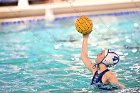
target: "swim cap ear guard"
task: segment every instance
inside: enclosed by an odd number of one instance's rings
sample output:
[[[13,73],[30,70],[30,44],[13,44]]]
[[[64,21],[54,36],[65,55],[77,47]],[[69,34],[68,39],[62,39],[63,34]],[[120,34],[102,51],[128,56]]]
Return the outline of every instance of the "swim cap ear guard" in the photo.
[[[114,53],[116,52],[110,49],[106,50],[105,51],[105,56],[101,62],[97,64],[99,68],[99,64],[103,63],[105,65],[108,67],[114,66],[114,65],[118,63],[120,59],[119,57],[120,56],[116,54],[118,53]]]

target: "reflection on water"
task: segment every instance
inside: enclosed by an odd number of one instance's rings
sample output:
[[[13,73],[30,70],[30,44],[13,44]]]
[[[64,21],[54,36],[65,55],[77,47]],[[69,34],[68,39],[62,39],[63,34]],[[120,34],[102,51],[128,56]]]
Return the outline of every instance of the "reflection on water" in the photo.
[[[82,35],[78,33],[75,29],[74,24],[76,17],[72,17],[64,18],[57,19],[53,22],[54,26],[49,26],[45,25],[45,20],[42,20],[34,22],[26,22],[18,24],[7,24],[1,23],[0,26],[3,29],[0,29],[0,47],[1,45],[0,52],[0,92],[4,93],[11,92],[23,92],[27,93],[32,92],[45,92],[50,93],[54,92],[67,93],[88,93],[86,92],[93,93],[112,93],[116,92],[123,93],[130,91],[134,92],[135,91],[139,92],[140,74],[140,40],[139,38],[140,34],[140,30],[139,26],[140,22],[139,12],[133,12],[128,14],[123,13],[121,14],[116,14],[97,16],[91,15],[89,16],[93,19],[94,27],[93,31],[90,35],[89,46],[89,55],[91,59],[95,59],[97,54],[103,49],[109,48],[117,50],[121,57],[121,61],[115,67],[111,68],[117,75],[120,82],[124,84],[127,88],[123,90],[110,91],[106,91],[100,90],[93,86],[90,86],[92,75],[87,69],[84,65],[80,58],[81,47],[82,41]]]

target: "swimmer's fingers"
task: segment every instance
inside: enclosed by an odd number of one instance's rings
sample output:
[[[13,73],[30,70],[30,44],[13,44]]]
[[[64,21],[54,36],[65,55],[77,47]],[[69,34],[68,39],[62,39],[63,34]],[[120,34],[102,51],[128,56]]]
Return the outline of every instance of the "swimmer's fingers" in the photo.
[[[83,38],[88,38],[89,36],[89,34],[85,34],[87,35],[83,35]]]
[[[120,83],[119,84],[120,89],[125,89],[126,88],[125,85],[124,85]]]

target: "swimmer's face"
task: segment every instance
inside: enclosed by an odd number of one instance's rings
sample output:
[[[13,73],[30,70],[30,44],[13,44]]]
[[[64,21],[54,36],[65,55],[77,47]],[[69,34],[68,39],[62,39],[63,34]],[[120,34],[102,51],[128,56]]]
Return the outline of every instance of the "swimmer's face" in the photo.
[[[100,63],[103,59],[105,56],[105,50],[102,51],[102,52],[98,54],[96,60],[95,61],[96,63]]]

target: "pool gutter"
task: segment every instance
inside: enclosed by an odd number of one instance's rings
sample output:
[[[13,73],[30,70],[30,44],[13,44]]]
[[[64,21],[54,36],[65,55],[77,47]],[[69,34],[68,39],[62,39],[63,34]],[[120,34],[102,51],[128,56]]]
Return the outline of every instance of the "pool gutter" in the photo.
[[[133,3],[132,0],[114,0],[112,2],[108,0],[109,1],[105,0],[101,1],[102,0],[96,0],[93,2],[94,1],[86,2],[66,2],[60,3],[46,4],[34,5],[30,5],[28,8],[24,9],[20,9],[19,7],[15,6],[4,7],[0,7],[0,20],[2,20],[11,18],[15,18],[32,17],[36,17],[40,16],[45,17],[45,15],[49,15],[46,17],[50,18],[48,17],[52,15],[55,17],[70,16],[71,16],[87,14],[94,14],[105,13],[117,11],[130,10],[140,10],[140,0],[133,0]],[[51,10],[51,14],[50,12]]]

